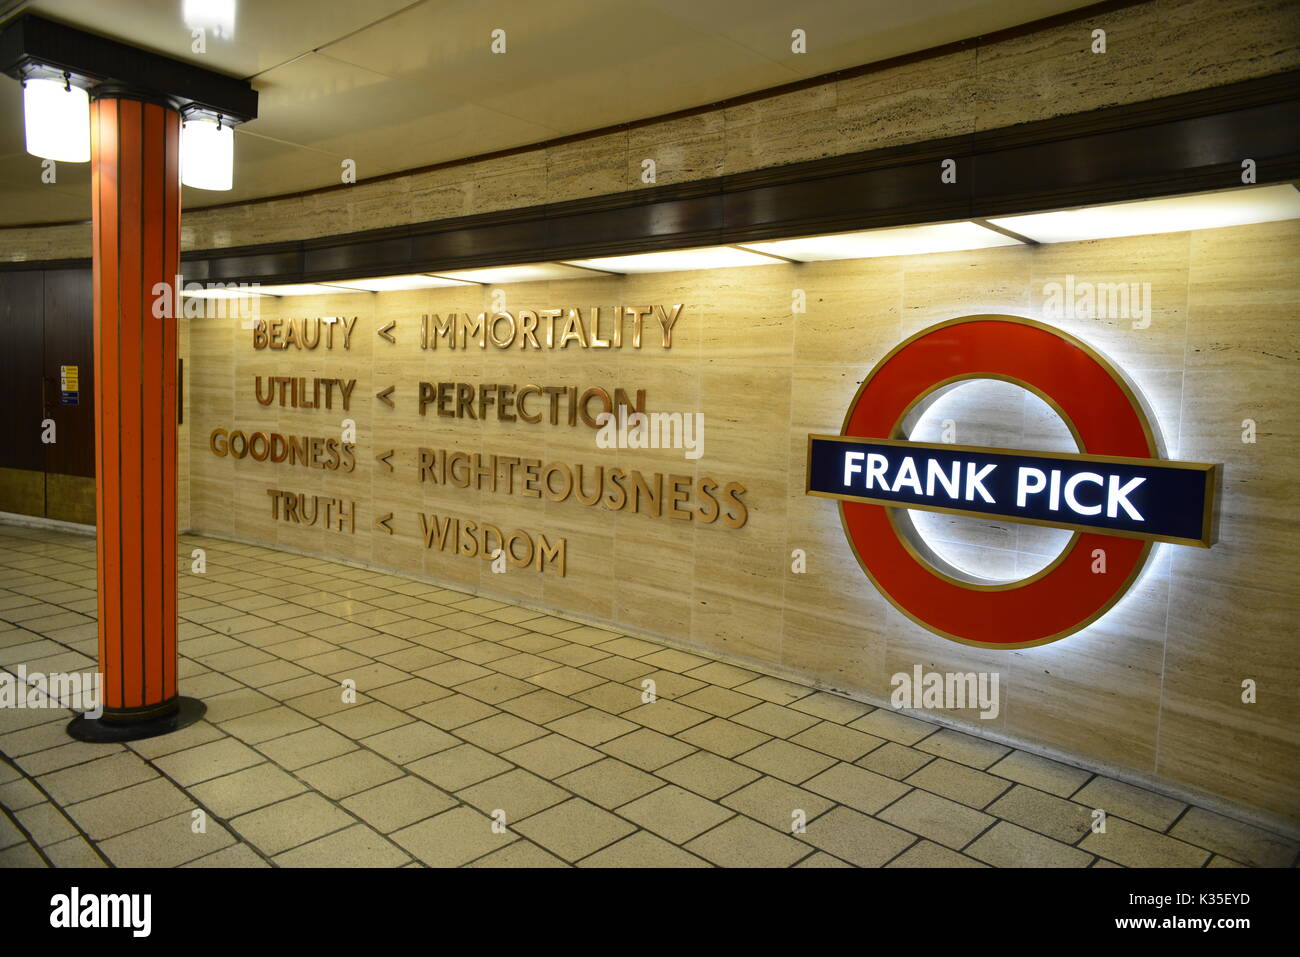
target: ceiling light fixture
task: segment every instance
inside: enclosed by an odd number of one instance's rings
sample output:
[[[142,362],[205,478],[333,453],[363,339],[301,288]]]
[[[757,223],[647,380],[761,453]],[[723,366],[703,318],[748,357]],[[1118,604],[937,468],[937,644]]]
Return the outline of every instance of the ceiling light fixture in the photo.
[[[323,285],[354,291],[380,292],[417,290],[419,289],[476,285],[469,281],[422,274],[326,281]]]
[[[578,278],[593,278],[589,271],[558,263],[536,263],[522,265],[491,267],[453,271],[439,271],[436,275],[443,278],[457,279],[485,285]]]
[[[233,128],[219,115],[215,117],[199,114],[192,114],[185,119],[181,134],[180,163],[182,184],[193,188],[217,191],[229,191],[233,185],[233,159],[234,145]]]
[[[1300,192],[1290,183],[1213,192],[989,219],[993,225],[1008,229],[1042,243],[1068,242],[1226,227],[1300,218]]]
[[[980,249],[1021,244],[1014,238],[968,221],[950,223],[900,227],[762,242],[741,244],[744,248],[774,254],[800,262],[826,261],[908,255]]]
[[[26,152],[35,156],[56,161],[82,163],[90,161],[90,121],[89,98],[86,90],[72,83],[70,74],[65,72],[60,79],[48,77],[28,77],[23,83]]]
[[[624,274],[637,274],[766,265],[776,265],[781,259],[748,249],[742,249],[731,246],[718,246],[566,261],[568,265]]]

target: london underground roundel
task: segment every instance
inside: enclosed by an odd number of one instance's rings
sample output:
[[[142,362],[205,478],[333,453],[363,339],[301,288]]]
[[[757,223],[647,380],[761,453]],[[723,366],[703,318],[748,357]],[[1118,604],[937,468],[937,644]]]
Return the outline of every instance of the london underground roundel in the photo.
[[[1085,627],[1109,610],[1137,578],[1155,541],[1208,548],[1215,541],[1215,500],[1220,486],[1218,465],[1167,460],[1138,394],[1117,369],[1081,341],[1045,324],[1013,316],[978,315],[941,323],[912,336],[889,353],[864,380],[846,414],[840,435],[809,436],[807,494],[838,500],[845,532],[864,572],[892,604],[918,624],[948,639],[983,647],[1022,648],[1054,641]],[[1073,454],[914,442],[906,436],[924,409],[942,393],[972,379],[1001,379],[1031,390],[1051,405],[1072,431],[1080,452]],[[925,544],[907,516],[910,508],[1070,529],[1075,533],[1058,558],[1037,574],[1016,582],[987,582],[948,565]]]

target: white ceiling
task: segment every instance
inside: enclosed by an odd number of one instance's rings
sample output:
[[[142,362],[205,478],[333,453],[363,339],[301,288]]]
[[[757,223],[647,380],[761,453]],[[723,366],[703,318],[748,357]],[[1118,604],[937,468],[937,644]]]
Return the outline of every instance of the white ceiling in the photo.
[[[237,128],[235,190],[223,194],[185,189],[186,208],[282,194],[337,184],[343,158],[355,159],[360,181],[376,175],[472,156],[676,111],[978,35],[1086,5],[1086,0],[859,0],[615,0],[41,0],[0,0],[0,19],[28,11],[251,81],[260,94],[259,119]],[[41,162],[23,151],[21,87],[0,76],[0,224],[75,221],[89,217],[89,165],[59,164],[56,184],[41,184]],[[195,54],[185,7],[236,7],[233,34],[207,37],[207,53]],[[807,31],[808,53],[792,54],[789,35],[795,27]],[[489,50],[493,29],[506,30],[507,53],[498,56]]]

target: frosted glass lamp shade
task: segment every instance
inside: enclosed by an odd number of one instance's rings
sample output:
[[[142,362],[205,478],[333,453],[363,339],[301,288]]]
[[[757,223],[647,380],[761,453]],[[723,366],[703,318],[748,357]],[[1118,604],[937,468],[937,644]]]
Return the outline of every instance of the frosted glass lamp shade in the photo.
[[[182,130],[181,145],[181,178],[184,185],[200,189],[226,191],[233,187],[233,128],[227,124],[218,125],[218,120],[205,117],[195,117],[186,121]]]
[[[87,91],[77,86],[69,87],[63,79],[28,79],[24,85],[24,104],[26,151],[35,156],[62,162],[88,162],[90,158],[90,135],[89,102]]]

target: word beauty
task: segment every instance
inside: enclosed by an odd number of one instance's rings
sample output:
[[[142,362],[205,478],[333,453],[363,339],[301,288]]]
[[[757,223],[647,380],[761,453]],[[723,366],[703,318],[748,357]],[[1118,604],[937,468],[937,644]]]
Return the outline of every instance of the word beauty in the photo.
[[[865,378],[848,409],[839,435],[811,435],[808,440],[807,495],[836,500],[851,551],[874,587],[908,619],[945,639],[988,648],[1025,648],[1056,641],[1093,623],[1114,607],[1140,575],[1155,541],[1209,548],[1216,539],[1216,501],[1222,484],[1219,465],[1164,460],[1157,431],[1136,391],[1121,372],[1087,344],[1045,323],[1015,316],[979,315],[945,321],[915,334],[887,354]],[[1012,382],[1048,401],[1070,428],[1082,453],[1073,454],[912,442],[903,437],[937,397],[976,378]],[[929,545],[907,512],[914,509],[1065,528],[1076,532],[1051,564],[1037,574],[1015,581],[988,580],[951,564]]]
[[[254,349],[287,350],[293,347],[300,350],[331,349],[340,348],[346,350],[350,348],[350,341],[357,322],[357,317],[324,317],[320,318],[255,320],[252,327]]]
[[[586,320],[578,307],[527,310],[472,313],[424,314],[421,318],[420,348],[425,350],[438,349],[440,339],[445,348],[464,349],[473,344],[484,350],[490,342],[497,349],[566,349],[571,343],[582,349],[624,348],[626,341],[635,349],[642,348],[643,328],[652,320],[657,321],[664,350],[671,348],[673,331],[684,305],[676,304],[669,307],[659,305],[651,306],[589,307]]]
[[[1215,533],[1209,520],[1215,485],[1216,467],[1207,464],[1160,461],[1149,462],[1101,456],[1065,455],[837,436],[810,436],[809,493],[842,499],[988,517],[995,516],[1025,523],[1094,530],[1208,547]]]

